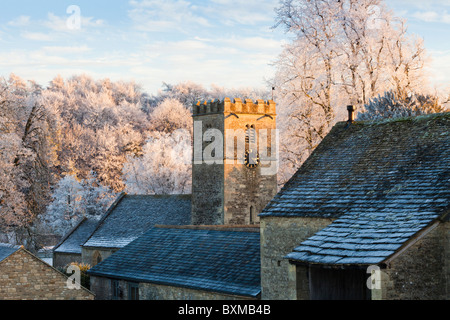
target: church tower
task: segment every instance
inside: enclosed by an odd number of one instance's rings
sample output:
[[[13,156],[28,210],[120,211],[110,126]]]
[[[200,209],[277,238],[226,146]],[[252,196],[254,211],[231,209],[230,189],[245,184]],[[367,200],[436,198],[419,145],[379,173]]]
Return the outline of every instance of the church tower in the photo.
[[[276,106],[273,101],[266,102],[262,100],[257,101],[236,99],[232,102],[228,97],[221,101],[215,100],[203,103],[199,102],[193,106],[194,136],[192,176],[192,225],[234,225],[255,224],[259,223],[258,215],[275,195],[277,191],[277,153]]]

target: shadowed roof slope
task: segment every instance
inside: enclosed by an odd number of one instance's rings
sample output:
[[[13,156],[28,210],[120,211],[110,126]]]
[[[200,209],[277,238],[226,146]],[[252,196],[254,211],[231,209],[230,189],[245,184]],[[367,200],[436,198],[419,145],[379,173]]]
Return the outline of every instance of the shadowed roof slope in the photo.
[[[450,207],[450,113],[445,113],[402,119],[373,122],[357,122],[348,127],[346,123],[338,123],[313,154],[263,212],[262,216],[319,216],[339,218],[301,244],[285,257],[291,260],[313,264],[378,264],[389,258],[410,240],[426,229],[434,228],[448,214]]]
[[[70,231],[67,234],[55,247],[53,251],[57,253],[70,253],[81,254],[81,246],[89,237],[95,229],[99,221],[98,220],[90,219],[83,217],[75,227]]]
[[[156,226],[131,243],[89,270],[89,274],[99,276],[122,279],[139,282],[146,282],[243,296],[256,297],[260,292],[260,236],[259,232],[216,230],[172,228],[168,227],[160,228]]]
[[[0,243],[0,262],[7,258],[8,257],[12,254],[20,249],[21,247],[16,245],[6,244]]]
[[[119,248],[123,247],[157,224],[172,225],[182,225],[190,223],[191,211],[191,195],[122,195],[118,199],[101,219],[96,229],[87,241],[82,246],[86,247]]]

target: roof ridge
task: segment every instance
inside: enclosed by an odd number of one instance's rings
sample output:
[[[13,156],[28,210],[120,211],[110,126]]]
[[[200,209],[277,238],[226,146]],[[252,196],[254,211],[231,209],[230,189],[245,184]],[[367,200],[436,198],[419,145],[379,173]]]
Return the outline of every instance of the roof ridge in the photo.
[[[370,125],[377,125],[394,123],[408,121],[423,121],[432,119],[437,118],[450,118],[450,110],[445,112],[435,113],[424,114],[413,116],[400,117],[392,118],[386,118],[371,120],[357,120],[353,121],[353,124]],[[348,124],[348,121],[340,121],[336,123]]]
[[[56,244],[52,250],[53,251],[54,251],[66,241],[69,237],[71,235],[75,232],[82,223],[88,219],[86,216],[83,216],[67,233],[67,234],[64,235],[58,243],[57,246]]]
[[[122,192],[122,194],[121,192],[115,201],[114,201],[102,217],[98,222],[97,225],[88,238],[84,241],[82,245],[89,241],[89,240],[95,232],[96,232],[106,219],[111,213],[116,206],[120,203],[127,194],[126,192]]]

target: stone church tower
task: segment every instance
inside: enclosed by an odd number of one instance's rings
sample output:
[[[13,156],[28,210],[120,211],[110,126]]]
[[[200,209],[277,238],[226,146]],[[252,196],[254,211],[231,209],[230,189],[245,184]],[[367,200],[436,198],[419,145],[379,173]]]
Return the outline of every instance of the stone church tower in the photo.
[[[232,102],[228,97],[221,101],[200,102],[193,106],[194,134],[194,145],[192,175],[192,225],[220,225],[227,224],[238,225],[259,223],[258,215],[277,192],[277,144],[275,103],[271,101],[265,102],[261,100],[256,101],[236,99]]]

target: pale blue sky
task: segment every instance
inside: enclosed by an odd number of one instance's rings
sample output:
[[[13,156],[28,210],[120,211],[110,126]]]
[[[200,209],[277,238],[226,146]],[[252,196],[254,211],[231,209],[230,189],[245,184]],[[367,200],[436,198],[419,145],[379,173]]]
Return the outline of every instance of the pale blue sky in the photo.
[[[135,80],[150,94],[161,88],[162,82],[173,83],[190,80],[208,87],[212,84],[227,87],[266,87],[265,79],[272,78],[274,68],[269,64],[275,60],[287,38],[283,31],[270,29],[274,23],[274,9],[279,0],[211,0],[207,1],[189,0],[126,0],[108,1],[104,0],[76,1],[55,0],[45,1],[15,0],[2,5],[0,16],[0,76],[7,77],[12,72],[26,79],[32,79],[45,86],[57,74],[67,77],[76,74],[85,73],[97,79],[109,77],[113,80]],[[450,0],[386,0],[396,14],[408,19],[409,30],[423,38],[427,49],[433,60],[431,65],[434,83],[441,86],[450,84]],[[69,29],[66,22],[72,13],[66,11],[70,5],[77,5],[81,11],[81,29]]]

